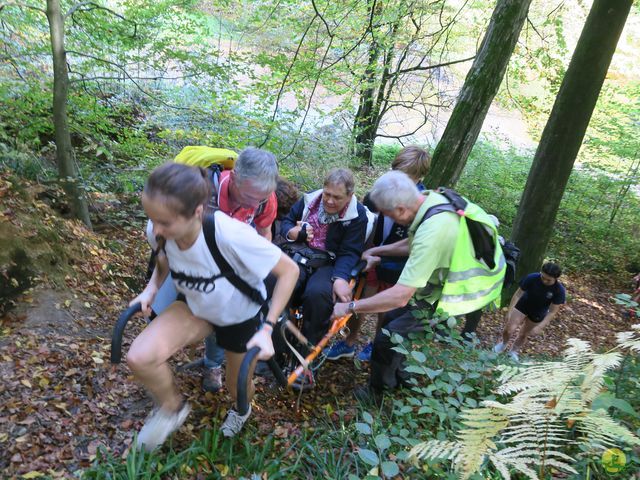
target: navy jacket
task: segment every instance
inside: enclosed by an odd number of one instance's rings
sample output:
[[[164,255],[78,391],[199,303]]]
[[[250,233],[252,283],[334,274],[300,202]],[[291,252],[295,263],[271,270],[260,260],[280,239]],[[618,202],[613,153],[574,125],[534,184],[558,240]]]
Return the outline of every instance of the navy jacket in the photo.
[[[358,262],[364,250],[368,219],[365,207],[359,203],[354,194],[343,218],[329,225],[326,240],[327,250],[333,252],[336,256],[334,267],[333,276],[348,280],[351,272]],[[287,216],[282,220],[281,231],[282,236],[285,237],[289,230],[296,226],[296,222],[307,218],[309,211],[309,205],[322,193],[322,189],[307,194],[294,204]]]

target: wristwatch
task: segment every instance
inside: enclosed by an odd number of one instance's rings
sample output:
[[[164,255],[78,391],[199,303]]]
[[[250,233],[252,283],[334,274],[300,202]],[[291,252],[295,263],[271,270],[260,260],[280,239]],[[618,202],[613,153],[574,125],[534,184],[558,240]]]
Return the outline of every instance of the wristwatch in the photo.
[[[348,308],[349,312],[355,315],[357,313],[355,310],[355,306],[356,302],[354,301],[352,301],[348,303]]]

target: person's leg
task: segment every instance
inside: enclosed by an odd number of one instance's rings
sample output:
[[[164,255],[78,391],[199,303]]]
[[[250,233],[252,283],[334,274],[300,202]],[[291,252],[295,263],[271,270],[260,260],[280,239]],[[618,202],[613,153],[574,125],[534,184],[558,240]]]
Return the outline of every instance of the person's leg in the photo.
[[[247,391],[248,409],[242,416],[238,410],[237,400],[238,396],[238,376],[240,368],[246,354],[246,344],[258,330],[261,326],[260,315],[239,324],[217,328],[217,332],[220,346],[225,349],[226,365],[226,383],[229,394],[234,402],[233,408],[229,409],[221,428],[224,437],[232,437],[240,431],[251,414],[251,401],[255,390],[253,378],[256,361],[254,360],[250,366],[247,378]]]
[[[520,311],[513,307],[508,313],[502,336],[502,343],[506,346],[518,328],[522,323],[526,317],[524,313]]]
[[[184,347],[200,341],[212,331],[213,326],[204,320],[193,315],[184,302],[175,302],[144,329],[133,342],[127,355],[127,362],[135,376],[151,394],[158,406],[167,411],[176,411],[181,407],[182,399],[174,383],[173,374],[168,364],[168,359]]]
[[[136,378],[145,386],[158,406],[146,420],[137,437],[136,446],[151,451],[160,445],[184,423],[190,411],[189,403],[184,402],[174,382],[173,374],[167,363],[168,359],[184,346],[201,341],[211,332],[212,326],[204,320],[194,316],[184,302],[175,302],[150,324],[133,342],[127,356],[127,361]]]
[[[203,366],[204,368],[202,382],[202,387],[204,391],[214,393],[218,391],[222,388],[222,364],[224,360],[224,350],[218,344],[215,332],[205,338],[205,350],[203,358]]]
[[[153,303],[151,306],[154,314],[152,318],[160,314],[174,302],[175,302],[178,294],[176,290],[170,272],[157,293]]]
[[[225,384],[226,382],[227,389],[235,405],[237,400],[237,383],[239,370],[246,353],[239,353],[228,351],[225,352],[226,359]],[[253,375],[256,363],[254,359],[254,361],[249,369],[247,391],[247,398],[250,403],[255,392],[255,388],[253,380]]]
[[[348,322],[349,332],[345,340],[345,343],[350,346],[353,346],[357,341],[362,324],[362,317],[354,314]],[[366,298],[375,295],[377,292],[377,284],[372,282],[374,281],[370,279],[370,276],[368,276],[366,281],[367,281],[361,298]],[[379,314],[378,316],[379,318],[383,315]]]
[[[396,345],[391,341],[391,337],[380,331],[375,335],[371,360],[370,388],[379,391],[385,388],[397,388],[404,379],[406,374],[402,371],[404,359],[404,355],[392,349]],[[413,314],[414,308],[408,306],[390,311],[386,314],[383,327],[392,335],[396,333],[406,338],[409,333],[422,331],[424,327],[420,321]]]
[[[220,368],[225,358],[225,351],[217,343],[216,335],[215,332],[205,338],[205,352],[203,361],[206,368]]]
[[[533,321],[526,316],[521,327],[518,335],[512,347],[511,351],[516,353],[520,351],[530,333],[532,329],[536,327],[538,323]]]
[[[471,312],[465,315],[465,323],[461,336],[466,340],[471,340],[471,334],[475,332],[480,322],[482,315],[482,308],[473,312]]]
[[[302,302],[304,321],[303,320],[302,332],[309,341],[313,344],[317,344],[327,331],[330,325],[330,319],[333,308],[333,289],[331,278],[333,271],[332,265],[319,268],[310,276],[308,280],[302,296]]]

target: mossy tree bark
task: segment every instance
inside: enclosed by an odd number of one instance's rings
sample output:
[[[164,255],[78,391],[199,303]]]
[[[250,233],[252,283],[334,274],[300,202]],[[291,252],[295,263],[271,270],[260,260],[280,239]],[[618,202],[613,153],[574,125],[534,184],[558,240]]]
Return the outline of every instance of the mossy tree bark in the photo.
[[[60,180],[66,194],[73,216],[79,219],[91,229],[91,224],[85,192],[80,184],[72,146],[67,114],[67,106],[69,83],[66,54],[64,42],[64,21],[59,0],[47,0],[47,6],[46,13],[49,23],[54,75],[53,98],[53,118],[55,134],[56,156]]]
[[[363,81],[363,86],[360,93],[359,106],[354,120],[355,146],[355,154],[364,164],[372,165],[373,148],[379,126],[383,116],[382,105],[387,93],[388,84],[391,78],[390,73],[391,66],[394,56],[394,48],[393,39],[399,25],[395,24],[392,29],[390,37],[391,41],[387,39],[388,45],[384,50],[384,62],[382,74],[378,77],[377,73],[379,60],[382,53],[382,47],[374,38],[369,45],[369,58]]]
[[[498,0],[487,30],[471,68],[468,73],[444,132],[435,149],[430,170],[424,182],[429,188],[441,186],[455,186],[465,165],[470,152],[476,141],[490,105],[499,88],[527,15],[531,0]]]
[[[520,276],[539,269],[552,234],[556,215],[566,186],[601,89],[618,41],[633,2],[632,0],[595,0],[586,21],[539,143],[521,200],[514,224],[512,237],[523,253],[517,270]]]

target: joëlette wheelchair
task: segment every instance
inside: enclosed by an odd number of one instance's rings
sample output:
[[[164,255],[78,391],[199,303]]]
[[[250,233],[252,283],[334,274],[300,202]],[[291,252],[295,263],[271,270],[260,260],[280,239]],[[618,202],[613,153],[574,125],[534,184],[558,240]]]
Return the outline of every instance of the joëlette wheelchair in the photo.
[[[328,331],[316,345],[309,342],[301,332],[301,324],[303,317],[298,308],[292,307],[280,317],[272,335],[274,345],[287,345],[289,351],[283,351],[279,362],[275,357],[270,358],[267,363],[278,385],[284,388],[289,387],[308,369],[317,370],[323,364],[325,357],[323,351],[337,335],[346,336],[348,332],[347,323],[351,317],[350,313],[342,317],[334,319]],[[259,353],[259,347],[253,347],[247,352],[239,370],[237,386],[237,410],[240,415],[244,415],[248,412],[249,404],[247,392],[249,383],[252,379],[249,376],[250,367]],[[111,351],[110,359],[112,364],[119,364],[122,359],[122,343],[124,331],[127,324],[132,317],[141,311],[141,303],[136,303],[125,310],[118,319],[112,332]],[[353,298],[357,299],[361,297],[365,284],[364,269],[367,263],[361,260],[350,274],[350,284],[354,292]],[[303,349],[307,352],[305,356],[297,349]],[[194,362],[189,365],[194,365],[200,362]]]

